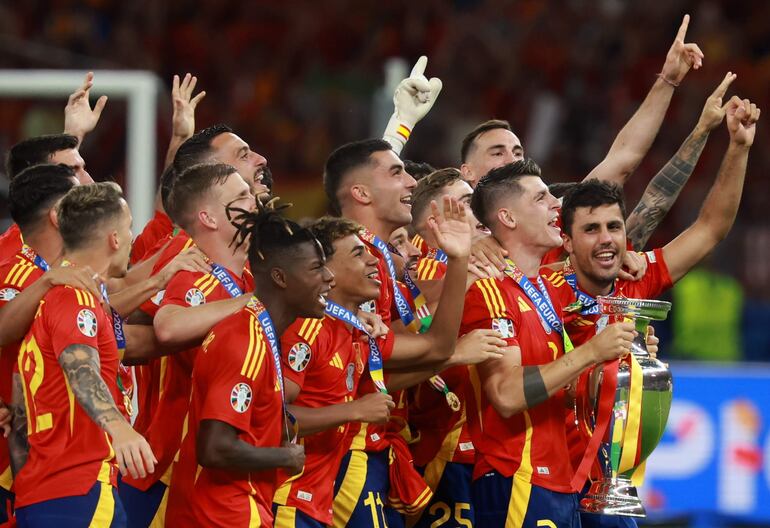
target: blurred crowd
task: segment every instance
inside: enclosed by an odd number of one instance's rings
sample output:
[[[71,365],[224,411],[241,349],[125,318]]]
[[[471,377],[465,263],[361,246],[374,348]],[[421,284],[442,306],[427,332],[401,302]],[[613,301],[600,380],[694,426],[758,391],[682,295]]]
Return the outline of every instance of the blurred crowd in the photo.
[[[384,81],[384,65],[390,57],[403,57],[409,64],[420,54],[429,55],[429,73],[445,81],[441,97],[404,152],[404,157],[440,166],[458,165],[460,140],[474,124],[489,118],[508,119],[549,181],[579,181],[604,155],[617,132],[651,87],[684,11],[693,16],[688,35],[705,53],[704,68],[690,74],[677,91],[654,147],[626,186],[628,200],[633,205],[652,176],[665,164],[694,126],[704,102],[728,70],[739,74],[732,88],[767,109],[770,72],[770,18],[764,16],[766,2],[752,1],[518,0],[514,1],[440,0],[369,2],[295,0],[289,4],[255,0],[186,0],[117,2],[109,0],[31,0],[0,3],[0,63],[3,68],[150,69],[170,85],[172,74],[192,71],[208,94],[196,113],[198,128],[226,121],[259,151],[266,153],[277,178],[278,195],[285,186],[320,198],[320,175],[326,156],[337,144],[381,133],[374,105]],[[760,129],[736,226],[705,267],[699,284],[681,295],[680,305],[710,306],[713,318],[687,342],[708,341],[707,332],[730,336],[735,349],[720,359],[770,359],[770,254],[770,222],[765,214],[770,194],[770,151],[761,147],[768,138]],[[693,220],[719,165],[728,137],[723,127],[714,132],[694,174],[671,213],[652,238],[650,247],[663,244]],[[125,163],[125,105],[111,100],[97,130],[81,149],[95,178],[122,181]],[[2,151],[24,137],[61,130],[61,101],[7,100],[0,103],[0,147]],[[169,134],[167,96],[163,98],[158,123],[160,152]],[[700,357],[684,344],[669,353]],[[318,214],[326,206],[318,198]],[[99,95],[97,75],[94,94]]]

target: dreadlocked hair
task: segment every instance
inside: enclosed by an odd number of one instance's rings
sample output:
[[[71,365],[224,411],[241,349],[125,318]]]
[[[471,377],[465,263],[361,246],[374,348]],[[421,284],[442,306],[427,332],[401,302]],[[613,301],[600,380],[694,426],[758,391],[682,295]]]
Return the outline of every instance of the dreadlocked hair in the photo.
[[[279,198],[275,197],[264,204],[257,201],[257,208],[251,212],[240,208],[228,206],[226,210],[229,220],[237,229],[230,244],[236,249],[248,242],[248,260],[253,271],[258,271],[279,254],[290,248],[306,242],[311,242],[320,248],[318,241],[310,230],[284,217],[282,212],[291,207],[290,203],[278,204]]]

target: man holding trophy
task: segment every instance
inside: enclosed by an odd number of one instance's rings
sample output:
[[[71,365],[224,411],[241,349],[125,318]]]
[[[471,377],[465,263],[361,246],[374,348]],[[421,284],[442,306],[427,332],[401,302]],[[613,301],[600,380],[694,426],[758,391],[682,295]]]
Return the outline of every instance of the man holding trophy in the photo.
[[[741,198],[749,151],[753,141],[760,110],[749,101],[733,97],[721,108],[727,117],[730,142],[715,181],[694,224],[665,246],[645,253],[649,271],[640,282],[618,280],[618,273],[626,248],[625,214],[622,190],[614,185],[592,180],[578,184],[565,196],[562,211],[564,246],[570,257],[563,270],[555,273],[543,267],[541,273],[562,289],[572,290],[578,300],[566,309],[570,314],[565,326],[574,344],[580,345],[599,333],[612,318],[634,316],[637,331],[643,332],[650,320],[663,319],[671,305],[657,301],[643,301],[656,297],[669,288],[711,252],[732,227]],[[566,426],[576,474],[573,484],[581,486],[600,446],[601,475],[592,474],[594,484],[581,503],[582,511],[644,517],[644,511],[633,487],[643,476],[643,462],[657,444],[663,432],[671,401],[671,377],[666,366],[645,354],[642,336],[636,340],[630,357],[612,372],[604,369],[601,393],[609,393],[603,410],[596,375],[583,374],[578,383],[578,402],[572,415],[567,419],[578,427]],[[583,514],[583,526],[599,524],[599,518]]]

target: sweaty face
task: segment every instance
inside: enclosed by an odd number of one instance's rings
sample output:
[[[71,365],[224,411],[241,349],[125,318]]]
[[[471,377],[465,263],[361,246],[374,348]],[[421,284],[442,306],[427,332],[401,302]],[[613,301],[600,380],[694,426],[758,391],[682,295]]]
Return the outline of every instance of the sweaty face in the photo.
[[[524,152],[521,142],[517,136],[508,130],[501,128],[487,131],[476,137],[465,162],[462,168],[463,176],[472,188],[475,188],[479,180],[488,174],[490,170],[524,159]]]
[[[218,161],[235,167],[252,190],[252,193],[256,196],[269,193],[268,188],[262,182],[267,161],[265,157],[251,150],[248,144],[235,134],[227,132],[216,136],[211,143],[214,158]]]
[[[398,251],[398,255],[394,255],[394,260],[397,270],[398,276],[402,277],[405,269],[415,273],[421,253],[418,248],[412,243],[405,227],[401,227],[393,232],[389,239],[390,244]]]
[[[366,247],[357,235],[349,235],[334,242],[334,253],[327,263],[328,268],[333,272],[335,279],[335,285],[330,296],[336,301],[354,301],[357,305],[377,298],[380,292],[380,282],[378,276],[378,259],[368,251]]]
[[[570,255],[570,260],[575,268],[583,273],[591,280],[598,284],[607,285],[613,282],[618,275],[626,249],[626,239],[625,224],[620,208],[617,204],[599,206],[594,208],[582,207],[576,209],[570,235],[564,234],[564,247]]]
[[[210,194],[211,198],[207,200],[206,209],[208,213],[216,222],[218,228],[220,231],[228,244],[236,232],[236,227],[232,225],[227,215],[227,207],[242,209],[249,211],[253,211],[256,207],[256,202],[249,187],[242,177],[237,173],[233,173],[225,179],[223,183],[215,187],[214,192]],[[234,212],[235,216],[239,213]],[[246,249],[245,244],[242,248]]]
[[[54,164],[64,164],[74,171],[78,180],[79,184],[84,185],[90,184],[94,182],[89,173],[85,170],[85,163],[77,149],[68,149],[55,152],[54,154],[50,156],[50,162]]]
[[[416,183],[414,179],[404,168],[403,163],[392,150],[374,152],[371,156],[372,163],[361,169],[366,171],[365,182],[371,194],[370,197],[378,219],[396,227],[404,226],[410,223],[412,219],[411,210],[411,196]]]
[[[113,256],[108,273],[110,277],[123,277],[127,272],[133,236],[131,228],[132,220],[132,216],[127,203],[123,200],[121,200],[122,213],[119,218],[116,224],[116,237],[118,244],[117,249]]]
[[[289,305],[297,317],[322,318],[326,305],[326,298],[335,284],[334,275],[327,265],[326,259],[319,245],[315,241],[303,243],[298,246],[295,251],[288,253],[291,260],[283,268],[286,274],[286,281],[289,287],[284,290]]]
[[[516,224],[515,228],[520,239],[528,245],[544,249],[551,249],[562,245],[561,231],[557,224],[559,201],[549,192],[547,187],[540,177],[534,176],[527,176],[520,179],[519,183],[524,190],[521,194],[512,198],[508,204],[501,204],[506,209],[511,218],[515,219]],[[498,216],[504,212],[498,211]]]

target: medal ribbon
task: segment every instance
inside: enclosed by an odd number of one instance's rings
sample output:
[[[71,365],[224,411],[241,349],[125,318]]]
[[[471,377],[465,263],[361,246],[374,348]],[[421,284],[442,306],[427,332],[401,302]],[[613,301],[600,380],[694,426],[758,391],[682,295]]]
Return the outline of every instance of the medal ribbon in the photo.
[[[384,381],[383,364],[382,355],[375,338],[372,337],[361,322],[355,315],[345,308],[328,299],[326,304],[325,313],[331,317],[350,324],[363,333],[368,336],[368,343],[369,347],[368,362],[370,375],[375,385],[380,392],[387,394],[387,389]]]
[[[518,284],[521,289],[533,303],[542,322],[550,328],[563,336],[564,352],[569,353],[574,347],[567,333],[563,331],[563,325],[559,315],[554,308],[546,288],[542,281],[542,278],[538,275],[536,279],[539,286],[535,287],[531,282],[509,257],[506,260],[507,266],[503,272]]]
[[[247,305],[247,309],[251,311],[257,318],[268,341],[268,344],[272,355],[277,376],[281,397],[287,438],[291,439],[292,443],[296,441],[296,435],[291,435],[289,431],[289,423],[295,425],[296,421],[286,407],[285,393],[281,362],[281,358],[280,343],[277,337],[274,324],[265,306],[253,294]]]
[[[126,341],[124,329],[124,320],[120,315],[110,304],[106,285],[101,282],[100,287],[101,295],[105,303],[109,306],[112,316],[112,327],[116,342],[117,348],[122,359],[126,350]],[[124,386],[122,375],[131,375],[131,371],[133,367],[126,367],[121,360],[118,367],[117,384],[120,391],[124,398],[124,405],[130,417],[134,417],[134,411],[132,403],[133,393],[133,387],[128,388]]]
[[[228,292],[232,298],[240,297],[243,293],[230,273],[223,267],[213,262],[211,266],[212,268],[211,275],[217,279],[222,287]]]
[[[39,268],[45,272],[50,270],[50,265],[38,254],[31,247],[24,243],[21,250],[23,255],[31,261]]]
[[[393,287],[393,293],[397,310],[400,318],[405,326],[415,333],[421,333],[422,329],[411,310],[407,301],[397,286],[397,275],[395,266],[387,244],[378,237],[363,227],[360,232],[360,236],[375,247],[385,261],[386,265]]]
[[[446,264],[448,260],[448,258],[445,252],[439,248],[432,248],[427,252],[426,258],[429,258],[438,261],[438,262]]]

